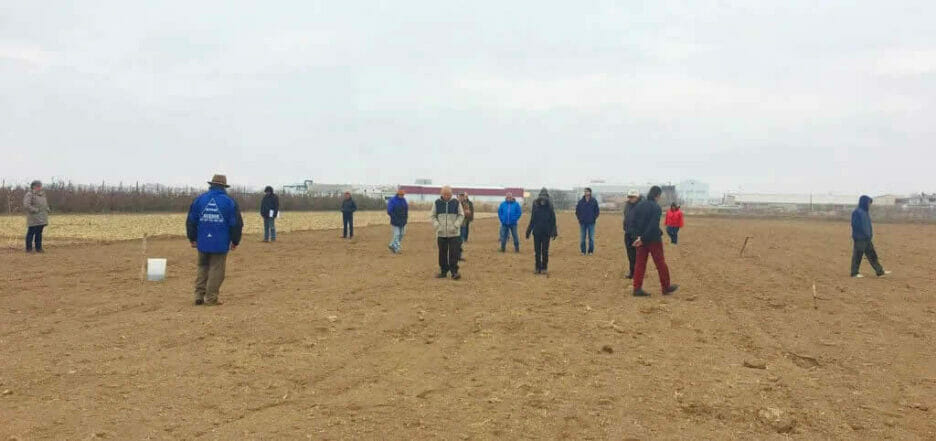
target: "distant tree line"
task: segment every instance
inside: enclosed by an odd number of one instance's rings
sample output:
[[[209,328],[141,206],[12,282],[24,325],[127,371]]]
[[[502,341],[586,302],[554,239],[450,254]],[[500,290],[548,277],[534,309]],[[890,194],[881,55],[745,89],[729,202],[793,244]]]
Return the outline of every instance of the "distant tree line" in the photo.
[[[195,197],[205,191],[207,188],[185,187],[169,187],[160,185],[140,186],[76,185],[69,183],[56,182],[43,185],[53,213],[130,213],[153,212],[186,212]],[[313,196],[302,194],[278,194],[280,201],[280,208],[284,211],[322,211],[339,210],[342,196]],[[5,186],[0,186],[0,214],[9,214],[22,213],[22,201],[29,188],[22,186]],[[241,187],[232,187],[227,191],[238,203],[243,211],[258,211],[264,193]],[[386,206],[384,199],[354,195],[359,210],[384,210]]]

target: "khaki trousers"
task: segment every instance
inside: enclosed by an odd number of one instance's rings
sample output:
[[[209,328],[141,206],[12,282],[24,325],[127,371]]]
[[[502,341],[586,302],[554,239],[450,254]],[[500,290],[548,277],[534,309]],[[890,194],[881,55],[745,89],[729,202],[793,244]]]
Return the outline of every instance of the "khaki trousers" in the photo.
[[[219,291],[225,277],[226,261],[227,253],[208,253],[198,252],[198,270],[195,285],[195,300],[203,300],[207,304],[216,304],[218,301]]]

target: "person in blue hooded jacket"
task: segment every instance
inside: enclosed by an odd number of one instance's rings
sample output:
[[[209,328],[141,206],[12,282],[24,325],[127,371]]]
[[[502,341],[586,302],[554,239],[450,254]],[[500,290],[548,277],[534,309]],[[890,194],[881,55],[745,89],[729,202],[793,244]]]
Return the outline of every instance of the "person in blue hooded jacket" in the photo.
[[[867,256],[868,261],[879,277],[890,273],[890,271],[885,271],[879,262],[877,254],[872,241],[873,235],[873,227],[869,211],[874,199],[866,195],[860,197],[858,206],[852,213],[851,221],[852,231],[852,237],[854,242],[852,259],[851,264],[851,276],[857,278],[863,277],[859,272],[860,265],[864,256]]]
[[[518,222],[522,215],[522,209],[519,203],[515,199],[512,194],[508,192],[504,201],[500,205],[498,209],[498,216],[501,224],[500,231],[500,252],[505,252],[508,234],[512,234],[515,252],[519,253]]]
[[[224,281],[227,253],[236,249],[241,240],[243,225],[241,213],[237,203],[226,192],[227,180],[225,175],[215,175],[209,183],[209,191],[196,198],[190,208],[186,223],[187,235],[192,247],[198,249],[198,270],[195,285],[195,305],[219,305],[218,297],[221,285]]]
[[[397,194],[388,200],[387,212],[390,218],[390,222],[392,231],[392,239],[388,247],[392,253],[397,254],[401,251],[401,243],[404,236],[408,219],[408,204],[405,198],[405,191],[402,189],[398,189]]]

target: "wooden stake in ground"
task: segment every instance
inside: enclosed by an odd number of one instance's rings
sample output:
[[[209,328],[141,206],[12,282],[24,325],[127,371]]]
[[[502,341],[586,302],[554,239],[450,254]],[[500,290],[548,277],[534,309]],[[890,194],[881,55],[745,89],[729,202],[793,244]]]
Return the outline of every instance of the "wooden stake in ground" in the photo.
[[[753,236],[746,236],[742,247],[741,248],[739,255],[739,257],[743,257],[743,253],[749,241],[749,240],[753,238]]]
[[[141,248],[142,256],[141,285],[145,284],[147,275],[147,235],[144,233],[142,240]]]
[[[813,282],[812,287],[812,292],[814,307],[814,309],[818,310],[818,298],[817,293],[816,286],[815,282]]]

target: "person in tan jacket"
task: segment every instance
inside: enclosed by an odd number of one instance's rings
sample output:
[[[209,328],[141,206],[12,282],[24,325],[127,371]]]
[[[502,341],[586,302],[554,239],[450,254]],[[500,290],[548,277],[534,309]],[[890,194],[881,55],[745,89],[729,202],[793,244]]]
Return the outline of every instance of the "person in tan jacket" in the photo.
[[[450,271],[453,281],[461,278],[458,266],[461,242],[461,227],[465,217],[463,205],[454,197],[452,190],[448,185],[441,188],[441,196],[433,205],[431,217],[436,233],[439,251],[439,263],[441,271],[437,278],[446,278]]]
[[[43,253],[42,238],[44,228],[48,225],[49,205],[41,182],[37,180],[31,183],[30,189],[24,197],[23,204],[23,208],[26,213],[27,226],[28,228],[26,238],[26,252],[31,253],[34,248],[37,253]]]

